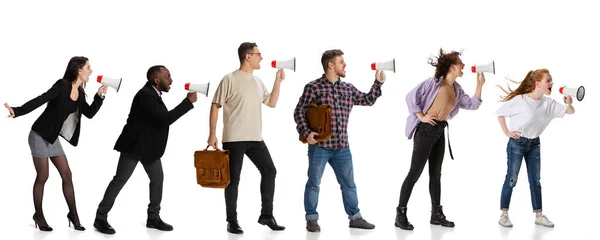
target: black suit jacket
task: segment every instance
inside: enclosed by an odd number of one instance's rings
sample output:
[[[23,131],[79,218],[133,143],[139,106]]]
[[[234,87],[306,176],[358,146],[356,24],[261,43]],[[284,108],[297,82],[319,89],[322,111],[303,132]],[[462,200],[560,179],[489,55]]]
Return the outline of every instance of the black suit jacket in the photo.
[[[160,96],[148,81],[137,93],[133,100],[127,122],[123,129],[121,134],[116,142],[114,149],[120,152],[131,153],[142,157],[142,161],[150,163],[161,158],[165,150],[168,138],[169,126],[195,106],[186,97],[180,104],[170,111],[166,107]]]
[[[79,93],[78,101],[77,124],[74,132],[70,140],[60,134],[64,121],[68,118],[69,114],[66,107],[69,100],[71,102],[70,95],[73,86],[69,81],[59,78],[49,90],[19,107],[14,107],[15,118],[27,114],[36,109],[45,103],[48,103],[44,111],[33,124],[32,130],[36,132],[45,140],[50,143],[54,143],[60,135],[72,145],[77,147],[81,123],[80,119],[82,114],[91,119],[99,110],[103,102],[103,98],[99,97],[98,94],[94,93],[94,99],[91,105],[88,105],[83,92]]]

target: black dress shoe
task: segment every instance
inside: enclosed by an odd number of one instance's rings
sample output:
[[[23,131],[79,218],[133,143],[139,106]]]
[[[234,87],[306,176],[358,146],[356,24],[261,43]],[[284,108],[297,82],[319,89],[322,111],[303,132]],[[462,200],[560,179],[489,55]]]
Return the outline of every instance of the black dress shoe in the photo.
[[[173,229],[172,225],[165,223],[160,217],[156,219],[148,219],[147,222],[146,227],[149,228],[154,228],[163,231],[172,231]]]
[[[231,220],[233,221],[228,221],[227,227],[227,231],[234,234],[242,234],[243,232],[243,231],[239,224],[237,220]]]
[[[284,230],[286,228],[283,226],[278,225],[274,217],[273,216],[269,216],[267,217],[261,216],[260,218],[259,216],[258,223],[259,223],[263,225],[267,225],[269,227],[273,230],[278,231]]]
[[[48,225],[49,224],[44,225],[40,225],[39,223],[40,221],[38,217],[39,217],[38,215],[34,214],[33,218],[34,222],[34,226],[42,231],[53,231],[53,228]]]
[[[106,234],[115,234],[115,232],[116,232],[106,220],[103,220],[95,219],[94,224],[94,228],[98,230],[100,232]]]

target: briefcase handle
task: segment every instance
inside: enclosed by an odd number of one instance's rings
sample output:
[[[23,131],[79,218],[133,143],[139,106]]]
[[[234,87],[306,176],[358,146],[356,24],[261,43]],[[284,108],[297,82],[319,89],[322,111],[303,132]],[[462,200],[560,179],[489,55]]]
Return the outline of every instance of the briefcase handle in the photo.
[[[206,152],[210,146],[211,147],[212,146],[208,145],[207,146],[205,149]],[[214,148],[213,146],[213,149],[217,150],[221,150],[218,148]]]

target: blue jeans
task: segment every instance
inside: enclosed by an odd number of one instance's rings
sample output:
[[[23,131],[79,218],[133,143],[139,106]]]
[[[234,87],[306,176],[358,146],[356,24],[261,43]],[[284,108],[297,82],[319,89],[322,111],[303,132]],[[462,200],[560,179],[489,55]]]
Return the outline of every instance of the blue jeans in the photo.
[[[517,182],[519,172],[523,158],[525,159],[530,189],[532,207],[534,212],[542,212],[542,202],[540,178],[540,141],[539,137],[531,139],[521,137],[518,139],[510,138],[507,145],[507,166],[508,164],[507,171],[501,194],[501,210],[508,210],[513,189]]]
[[[308,180],[305,187],[304,198],[304,204],[306,215],[306,220],[319,220],[317,209],[321,179],[327,163],[329,163],[335,174],[341,189],[343,202],[345,211],[351,220],[361,218],[360,212],[358,205],[356,186],[354,182],[352,158],[351,152],[349,148],[328,149],[309,144],[308,151],[309,162],[308,175]]]

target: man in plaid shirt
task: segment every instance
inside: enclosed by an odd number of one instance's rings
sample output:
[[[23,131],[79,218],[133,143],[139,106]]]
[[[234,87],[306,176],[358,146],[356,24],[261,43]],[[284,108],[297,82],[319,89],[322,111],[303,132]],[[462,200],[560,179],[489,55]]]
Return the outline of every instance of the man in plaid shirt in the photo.
[[[376,79],[368,93],[361,92],[350,83],[344,82],[339,78],[345,77],[345,64],[342,50],[336,49],[325,51],[322,56],[321,61],[325,73],[318,79],[312,81],[305,85],[303,93],[294,111],[294,116],[298,133],[306,137],[309,144],[308,149],[309,163],[307,183],[305,187],[304,202],[306,214],[307,230],[311,232],[321,231],[317,221],[319,217],[317,210],[320,183],[326,164],[330,164],[334,171],[341,187],[344,207],[349,217],[351,228],[374,229],[374,225],[363,219],[360,213],[353,173],[352,155],[349,147],[347,131],[349,115],[353,105],[372,106],[382,94],[381,87],[385,79],[384,71],[377,71],[375,75]],[[331,106],[331,138],[324,142],[315,141],[314,136],[320,133],[310,131],[306,115],[306,110],[310,103],[321,105],[325,104]]]

